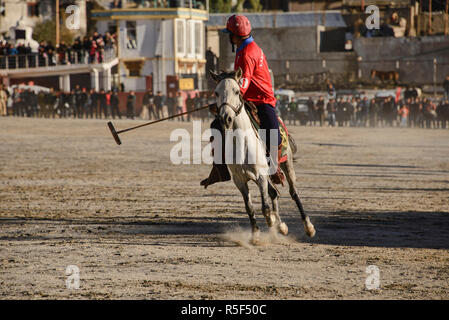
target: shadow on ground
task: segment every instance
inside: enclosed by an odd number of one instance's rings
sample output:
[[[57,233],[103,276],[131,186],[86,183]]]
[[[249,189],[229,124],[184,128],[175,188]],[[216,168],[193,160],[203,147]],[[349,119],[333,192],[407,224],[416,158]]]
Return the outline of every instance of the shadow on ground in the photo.
[[[449,249],[449,212],[359,212],[339,211],[337,212],[308,212],[317,232],[315,238],[308,238],[305,234],[298,214],[294,212],[282,215],[283,220],[288,224],[290,232],[299,242],[334,245],[351,246],[422,248],[441,249]],[[4,232],[10,228],[17,230],[14,234],[0,233],[0,241],[57,241],[98,239],[98,237],[115,238],[123,240],[134,236],[167,239],[174,235],[178,244],[185,242],[190,244],[193,236],[203,238],[196,245],[213,246],[221,244],[208,242],[221,242],[220,238],[223,233],[234,227],[238,227],[247,230],[251,228],[246,214],[236,213],[235,217],[216,217],[212,216],[202,217],[178,217],[172,220],[166,217],[162,219],[148,218],[122,217],[118,219],[87,219],[81,220],[73,219],[40,219],[6,218],[0,219]],[[258,215],[258,224],[262,231],[268,229],[262,216]],[[31,225],[36,229],[41,229],[40,233],[29,234]]]

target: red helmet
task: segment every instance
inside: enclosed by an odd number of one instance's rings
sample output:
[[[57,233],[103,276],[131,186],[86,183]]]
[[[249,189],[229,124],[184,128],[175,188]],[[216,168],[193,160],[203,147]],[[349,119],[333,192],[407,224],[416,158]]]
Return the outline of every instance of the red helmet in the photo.
[[[240,15],[232,15],[227,21],[225,32],[231,33],[238,36],[246,36],[250,34],[251,30],[251,26],[250,22],[246,16]]]

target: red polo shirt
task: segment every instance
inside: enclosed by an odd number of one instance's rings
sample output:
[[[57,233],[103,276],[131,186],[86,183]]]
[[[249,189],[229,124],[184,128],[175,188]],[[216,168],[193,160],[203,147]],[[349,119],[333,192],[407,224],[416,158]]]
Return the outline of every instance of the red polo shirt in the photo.
[[[239,83],[241,92],[245,100],[251,101],[257,105],[260,104],[269,104],[275,108],[276,103],[276,99],[274,96],[271,79],[266,58],[262,50],[254,41],[252,37],[246,38],[237,51],[235,61],[235,71],[240,67],[242,69],[243,73]]]

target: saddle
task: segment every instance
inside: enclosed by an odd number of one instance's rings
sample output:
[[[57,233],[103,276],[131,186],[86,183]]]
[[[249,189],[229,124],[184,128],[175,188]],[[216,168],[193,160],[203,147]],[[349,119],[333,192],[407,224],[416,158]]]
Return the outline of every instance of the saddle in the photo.
[[[285,162],[288,158],[287,154],[289,143],[288,135],[288,131],[282,119],[278,115],[278,120],[280,125],[279,129],[281,137],[281,144],[278,150],[278,164]],[[248,101],[244,101],[245,107],[248,113],[250,119],[256,131],[260,128],[261,123],[259,118],[257,114],[257,107],[252,102]]]

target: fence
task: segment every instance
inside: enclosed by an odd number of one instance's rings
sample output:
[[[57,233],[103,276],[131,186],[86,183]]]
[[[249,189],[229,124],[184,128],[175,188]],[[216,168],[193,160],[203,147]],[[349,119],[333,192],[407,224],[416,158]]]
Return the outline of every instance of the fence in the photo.
[[[37,53],[25,55],[0,55],[0,70],[24,69],[42,67],[50,67],[64,65],[101,63],[110,61],[116,57],[116,50],[112,48],[104,50],[100,55],[97,51],[95,55],[90,55],[84,50],[67,52],[63,54],[37,54]]]

